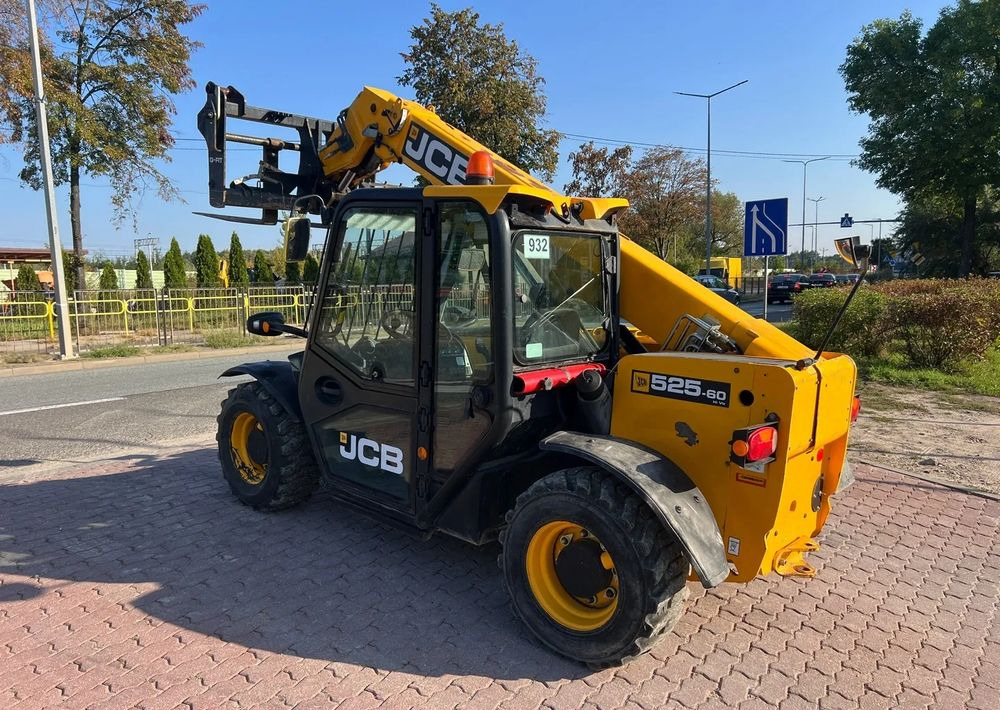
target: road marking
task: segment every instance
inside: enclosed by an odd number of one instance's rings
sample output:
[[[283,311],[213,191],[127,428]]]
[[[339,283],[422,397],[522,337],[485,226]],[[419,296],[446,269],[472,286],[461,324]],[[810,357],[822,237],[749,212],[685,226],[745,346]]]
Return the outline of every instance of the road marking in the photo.
[[[0,412],[0,416],[4,416],[63,408],[81,406],[116,401],[120,401],[126,399],[123,397],[108,398],[75,402],[69,403],[43,406],[14,410]]]

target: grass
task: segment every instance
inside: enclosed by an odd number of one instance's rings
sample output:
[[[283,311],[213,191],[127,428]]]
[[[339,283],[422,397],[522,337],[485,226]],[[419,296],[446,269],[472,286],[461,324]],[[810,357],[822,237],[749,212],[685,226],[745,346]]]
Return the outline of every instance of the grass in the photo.
[[[80,353],[81,357],[94,359],[103,358],[118,358],[135,356],[140,354],[140,348],[133,345],[116,345],[111,346],[96,348]]]
[[[251,346],[261,344],[264,340],[260,338],[252,338],[241,332],[229,330],[218,330],[214,331],[209,331],[204,334],[205,345],[210,348],[219,349],[225,349]]]
[[[196,351],[198,349],[190,344],[182,343],[159,346],[153,346],[146,349],[148,354],[154,354],[183,353]]]
[[[1000,397],[1000,350],[992,347],[983,361],[965,364],[958,372],[951,373],[925,368],[916,368],[909,366],[904,355],[898,351],[879,358],[859,359],[858,364],[861,377],[868,381],[945,392],[963,392]]]
[[[9,352],[2,354],[2,362],[6,364],[28,364],[53,359],[50,355],[39,353]]]

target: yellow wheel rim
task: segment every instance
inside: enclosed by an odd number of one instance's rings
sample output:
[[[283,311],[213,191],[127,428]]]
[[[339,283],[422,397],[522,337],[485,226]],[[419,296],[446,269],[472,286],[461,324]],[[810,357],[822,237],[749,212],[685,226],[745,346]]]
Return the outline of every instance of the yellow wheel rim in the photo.
[[[254,415],[248,412],[242,412],[236,416],[231,427],[230,436],[230,445],[233,463],[243,480],[252,485],[258,485],[264,480],[267,470],[267,464],[257,460],[250,454],[249,438],[256,432],[264,432],[263,425]]]
[[[594,535],[577,524],[565,521],[554,521],[544,525],[536,531],[529,542],[525,560],[527,577],[531,591],[544,612],[555,622],[570,630],[584,632],[596,630],[608,623],[616,611],[619,595],[619,579],[610,555]],[[610,583],[589,598],[572,596],[564,586],[557,573],[556,564],[558,558],[569,546],[586,540],[601,545],[600,563],[603,568],[611,573]]]

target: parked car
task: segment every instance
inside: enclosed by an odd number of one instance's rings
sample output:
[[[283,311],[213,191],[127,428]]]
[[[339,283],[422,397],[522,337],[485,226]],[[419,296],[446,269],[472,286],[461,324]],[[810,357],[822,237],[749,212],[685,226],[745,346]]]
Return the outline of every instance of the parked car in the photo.
[[[839,285],[845,285],[852,284],[858,281],[860,275],[856,273],[847,273],[845,274],[836,274],[836,280]]]
[[[784,301],[791,301],[793,296],[811,287],[809,277],[803,274],[795,273],[789,273],[774,275],[769,283],[767,299],[768,303],[772,303]]]
[[[711,275],[698,275],[691,277],[695,280],[732,303],[736,305],[740,305],[741,299],[740,293],[737,289],[729,287],[725,281],[717,276]]]
[[[832,273],[829,272],[813,273],[809,277],[809,282],[812,287],[835,287],[837,284],[836,276]]]

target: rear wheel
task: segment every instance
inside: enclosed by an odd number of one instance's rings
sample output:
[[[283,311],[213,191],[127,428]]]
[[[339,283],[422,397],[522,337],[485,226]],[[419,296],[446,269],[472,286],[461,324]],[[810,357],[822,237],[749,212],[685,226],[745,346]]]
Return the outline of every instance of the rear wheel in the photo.
[[[233,493],[241,502],[261,510],[277,510],[294,506],[308,499],[319,483],[319,476],[301,420],[273,398],[259,382],[249,382],[234,388],[223,403],[218,419],[217,443],[223,474]]]
[[[519,497],[502,538],[503,549],[500,560],[504,582],[516,612],[542,642],[561,654],[597,667],[615,664],[651,649],[657,637],[671,628],[683,611],[688,567],[679,542],[663,527],[644,503],[613,476],[593,466],[562,470],[541,479]]]

